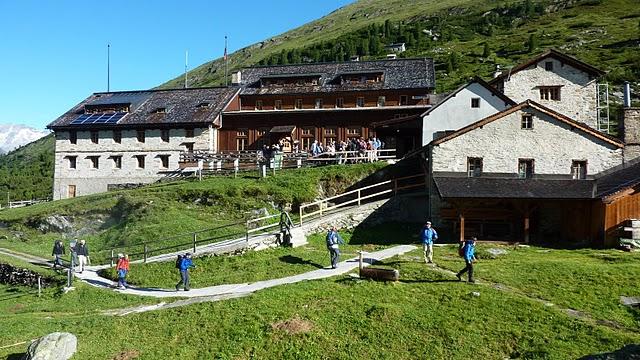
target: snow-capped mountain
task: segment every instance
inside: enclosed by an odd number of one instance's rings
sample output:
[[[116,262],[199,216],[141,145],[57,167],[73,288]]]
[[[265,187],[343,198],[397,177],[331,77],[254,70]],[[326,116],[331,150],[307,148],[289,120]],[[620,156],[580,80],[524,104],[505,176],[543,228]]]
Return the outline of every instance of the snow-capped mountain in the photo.
[[[47,135],[48,132],[39,130],[22,125],[6,125],[0,124],[0,154],[9,152],[20,146],[27,144]]]

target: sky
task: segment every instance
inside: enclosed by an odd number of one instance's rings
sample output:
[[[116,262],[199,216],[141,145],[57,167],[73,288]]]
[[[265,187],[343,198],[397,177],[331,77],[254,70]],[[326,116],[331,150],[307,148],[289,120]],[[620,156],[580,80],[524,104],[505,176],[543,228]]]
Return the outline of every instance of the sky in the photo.
[[[190,0],[111,0],[107,1],[77,0],[0,0],[0,110],[0,124],[19,124],[41,129],[91,94],[107,90],[107,44],[110,44],[110,91],[146,89],[154,87],[183,73],[187,50],[190,70],[207,61],[223,56],[224,51],[224,35],[228,36],[228,53],[279,34],[321,17],[351,2],[351,0],[247,0],[240,1]]]

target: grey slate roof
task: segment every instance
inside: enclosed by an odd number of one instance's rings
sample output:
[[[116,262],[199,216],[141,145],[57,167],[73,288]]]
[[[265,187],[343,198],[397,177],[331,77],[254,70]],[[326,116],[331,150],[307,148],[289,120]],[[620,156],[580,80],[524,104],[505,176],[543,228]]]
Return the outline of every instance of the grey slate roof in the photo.
[[[594,199],[595,180],[561,180],[539,179],[500,178],[466,177],[433,177],[437,190],[442,198],[501,198],[524,199]]]
[[[597,197],[604,197],[629,188],[636,186],[640,183],[640,159],[634,159],[637,160],[616,168],[612,169],[605,174],[597,178]]]
[[[130,111],[116,125],[100,125],[104,127],[122,127],[155,124],[161,125],[182,124],[193,124],[212,123],[228,103],[239,90],[238,88],[222,88],[202,88],[167,90],[151,90],[98,93],[93,94],[48,125],[48,128],[53,129],[64,127],[79,128],[96,128],[101,127],[95,124],[81,125],[71,125],[71,122],[83,113],[85,106],[92,107],[98,105],[123,104],[130,104]],[[155,113],[160,108],[166,109],[164,113]],[[203,106],[206,102],[209,106]]]
[[[316,63],[289,65],[256,67],[246,68],[241,71],[242,81],[241,95],[262,94],[316,93],[342,91],[359,91],[405,89],[435,89],[435,73],[432,59],[422,58],[420,59],[404,59],[326,63]],[[315,75],[319,76],[318,85],[308,85],[277,87],[260,87],[260,78],[284,77],[289,76],[294,77],[301,76]],[[340,75],[355,74],[361,73],[384,73],[384,81],[379,83],[357,84],[340,84],[339,79]]]

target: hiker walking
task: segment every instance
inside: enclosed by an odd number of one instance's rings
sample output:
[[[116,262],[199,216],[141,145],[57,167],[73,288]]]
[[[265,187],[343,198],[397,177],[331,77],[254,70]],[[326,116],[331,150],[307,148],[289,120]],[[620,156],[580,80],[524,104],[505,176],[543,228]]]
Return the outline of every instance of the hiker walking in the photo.
[[[337,268],[337,265],[339,258],[340,253],[339,248],[339,244],[344,244],[344,241],[338,233],[335,226],[332,226],[328,232],[326,236],[326,242],[327,248],[329,252],[331,260],[331,268],[333,269]]]
[[[433,263],[433,244],[434,240],[438,239],[438,235],[435,229],[433,229],[430,221],[427,221],[421,231],[421,239],[423,246],[423,250],[425,263]]]
[[[82,273],[84,269],[90,262],[89,254],[89,250],[84,239],[82,239],[75,247],[75,251],[77,255],[78,259],[78,264],[80,271],[78,272]]]
[[[460,282],[462,275],[466,272],[468,272],[468,282],[473,283],[475,282],[473,276],[473,262],[475,259],[475,245],[477,238],[473,236],[471,239],[461,242],[459,251],[461,256],[464,258],[466,264],[465,268],[459,271],[456,276]]]
[[[125,289],[127,285],[126,281],[126,277],[129,271],[129,258],[127,254],[123,254],[119,253],[118,256],[118,261],[116,266],[116,270],[118,275],[118,289]]]
[[[184,291],[190,291],[190,280],[189,269],[197,267],[193,264],[190,253],[186,253],[182,258],[179,258],[176,264],[180,271],[181,279],[175,286],[177,292],[182,284],[184,287]]]
[[[62,241],[61,240],[57,240],[54,244],[52,251],[52,255],[54,258],[53,269],[56,269],[59,265],[59,267],[63,267],[61,258],[63,254],[64,256],[65,254],[65,248]]]

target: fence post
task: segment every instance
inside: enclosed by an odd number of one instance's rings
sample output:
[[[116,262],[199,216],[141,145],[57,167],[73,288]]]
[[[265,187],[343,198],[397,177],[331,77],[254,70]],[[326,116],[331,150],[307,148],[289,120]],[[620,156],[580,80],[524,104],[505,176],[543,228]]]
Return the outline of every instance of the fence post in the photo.
[[[359,188],[357,192],[358,200],[358,206],[362,205],[361,204],[361,191]]]
[[[303,217],[303,209],[302,204],[299,209],[299,214],[300,224],[302,227]]]
[[[250,220],[247,220],[245,227],[246,225],[246,241],[248,245],[249,239],[249,226]]]
[[[197,237],[197,233],[193,233],[193,252],[195,255],[196,251],[196,247]]]
[[[38,276],[38,297],[42,296],[41,295],[41,276]]]
[[[299,158],[296,160],[296,164],[297,168],[301,168],[302,164],[302,160],[303,159]]]
[[[145,242],[144,246],[143,257],[143,262],[146,263],[147,261],[147,253],[148,247],[147,249],[147,245]]]
[[[110,267],[113,267],[114,265],[114,260],[113,262],[114,256],[114,251],[112,248],[111,252],[110,263]]]

